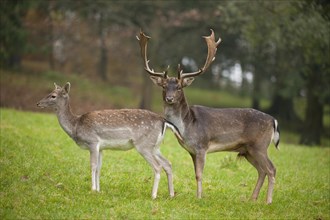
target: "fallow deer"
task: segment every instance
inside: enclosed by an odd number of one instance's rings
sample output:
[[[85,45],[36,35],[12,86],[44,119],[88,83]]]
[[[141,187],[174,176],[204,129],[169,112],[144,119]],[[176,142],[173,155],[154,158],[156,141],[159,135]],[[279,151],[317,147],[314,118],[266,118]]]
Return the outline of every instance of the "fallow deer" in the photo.
[[[153,169],[154,173],[154,180],[152,192],[152,198],[156,198],[159,184],[161,170],[164,169],[167,175],[168,183],[169,196],[174,197],[174,190],[172,176],[172,170],[170,162],[162,156],[158,147],[163,139],[166,128],[170,128],[179,139],[180,135],[174,126],[169,123],[162,117],[152,112],[146,110],[136,109],[104,110],[94,111],[80,115],[76,115],[72,113],[69,100],[70,83],[66,83],[63,88],[55,84],[55,89],[48,95],[36,104],[42,108],[49,107],[55,110],[59,123],[63,129],[82,149],[86,149],[90,151],[90,161],[92,177],[92,190],[96,191],[100,191],[100,173],[102,162],[102,151],[107,149],[116,150],[128,150],[135,148],[150,165]]]
[[[145,70],[148,72],[153,83],[163,88],[164,113],[166,119],[177,127],[183,139],[182,147],[188,151],[192,158],[195,170],[197,185],[197,197],[201,199],[202,193],[202,175],[205,163],[207,153],[222,151],[229,151],[238,152],[238,156],[244,156],[256,169],[258,173],[258,179],[254,190],[252,194],[252,199],[256,201],[266,176],[268,176],[268,183],[267,202],[269,205],[272,201],[272,196],[275,180],[276,169],[267,154],[267,149],[272,139],[277,149],[279,142],[279,132],[277,120],[271,116],[262,112],[253,109],[243,108],[211,108],[197,105],[189,106],[183,92],[183,88],[190,85],[195,77],[205,72],[215,58],[217,47],[222,39],[216,40],[212,29],[210,36],[204,37],[207,43],[208,51],[206,61],[203,67],[196,72],[184,73],[179,64],[178,69],[178,77],[168,77],[167,70],[163,72],[156,72],[149,67],[149,61],[147,57],[147,44],[150,37],[145,35],[141,30],[137,38],[139,42]]]

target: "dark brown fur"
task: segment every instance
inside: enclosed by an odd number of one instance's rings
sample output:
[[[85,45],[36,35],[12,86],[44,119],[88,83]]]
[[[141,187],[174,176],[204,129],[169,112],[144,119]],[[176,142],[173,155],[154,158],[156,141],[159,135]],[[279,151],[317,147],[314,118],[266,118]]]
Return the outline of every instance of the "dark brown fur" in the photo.
[[[145,35],[141,32],[138,38],[145,69],[150,75],[151,80],[157,85],[163,88],[164,113],[166,119],[177,127],[183,139],[182,145],[190,154],[194,163],[197,185],[197,197],[201,199],[202,191],[202,175],[205,163],[207,153],[222,151],[229,151],[238,152],[238,156],[243,156],[258,170],[258,180],[251,199],[256,200],[259,194],[262,185],[266,176],[268,176],[268,184],[267,203],[272,203],[272,194],[275,182],[276,169],[268,157],[267,153],[267,149],[272,139],[277,147],[279,140],[279,131],[277,125],[277,121],[272,117],[262,112],[252,109],[241,109],[237,108],[221,109],[211,108],[203,106],[189,106],[184,95],[183,88],[190,85],[195,77],[203,73],[214,59],[220,39],[216,43],[213,30],[211,35],[205,38],[208,48],[208,54],[204,66],[195,72],[189,73],[184,73],[180,67],[178,69],[178,77],[168,77],[166,72],[156,72],[149,67],[149,62],[147,59],[147,43],[150,38]]]

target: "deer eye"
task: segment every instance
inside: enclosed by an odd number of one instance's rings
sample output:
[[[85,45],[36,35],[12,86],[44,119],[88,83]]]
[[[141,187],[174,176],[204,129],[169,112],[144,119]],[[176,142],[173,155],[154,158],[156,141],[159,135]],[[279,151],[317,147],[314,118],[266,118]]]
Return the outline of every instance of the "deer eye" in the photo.
[[[54,99],[56,98],[56,95],[52,95],[51,98]]]

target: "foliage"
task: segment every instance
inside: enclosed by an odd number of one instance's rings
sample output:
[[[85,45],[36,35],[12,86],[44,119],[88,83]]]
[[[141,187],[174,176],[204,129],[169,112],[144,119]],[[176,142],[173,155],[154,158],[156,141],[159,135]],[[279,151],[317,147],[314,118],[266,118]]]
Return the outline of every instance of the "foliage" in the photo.
[[[329,187],[330,148],[309,148],[281,143],[279,152],[274,146],[270,146],[269,154],[277,168],[277,179],[275,187],[273,205],[265,205],[265,187],[263,187],[259,200],[255,203],[248,200],[257,178],[257,172],[245,161],[236,161],[233,153],[216,153],[208,155],[203,179],[204,193],[203,198],[199,200],[195,198],[195,182],[192,162],[187,152],[180,147],[171,133],[167,132],[161,151],[172,162],[176,195],[172,200],[168,196],[165,173],[162,173],[159,190],[159,198],[152,200],[150,195],[152,183],[152,171],[139,154],[134,150],[126,152],[116,151],[105,151],[101,179],[101,193],[93,193],[90,189],[89,154],[85,151],[78,148],[74,143],[61,129],[54,115],[16,111],[8,109],[1,109],[0,141],[1,145],[0,164],[1,168],[0,179],[1,190],[0,211],[0,219],[19,219],[23,218],[32,219],[116,219],[120,218],[131,219],[230,219],[234,218],[243,219],[329,219],[330,200]]]
[[[286,97],[293,97],[298,94],[303,85],[302,76],[312,64],[322,65],[327,69],[329,65],[329,18],[322,15],[322,11],[323,7],[315,1],[283,2],[266,1],[260,2],[255,1],[251,3],[232,2],[218,9],[223,13],[222,20],[226,30],[234,35],[240,42],[237,49],[241,52],[247,51],[240,58],[238,53],[234,56],[239,57],[239,61],[248,62],[256,68],[263,68],[260,72],[262,78],[268,78],[275,77],[276,83],[280,82],[282,86],[281,91],[275,91]],[[325,69],[318,74],[323,74],[329,70]],[[248,55],[248,59],[243,58]]]
[[[14,67],[20,63],[21,56],[26,46],[25,42],[26,38],[26,32],[23,27],[22,20],[24,16],[29,5],[29,1],[9,0],[3,0],[0,4],[0,25],[1,29],[0,36],[0,64],[5,66]]]
[[[268,81],[273,80],[271,84],[273,93],[272,104],[269,112],[280,119],[298,124],[301,123],[294,110],[293,105],[293,99],[301,95],[305,95],[307,100],[307,105],[305,117],[304,130],[301,135],[301,142],[308,145],[319,144],[323,126],[322,121],[323,110],[325,104],[330,98],[330,93],[329,89],[330,83],[330,50],[329,37],[330,35],[329,18],[325,12],[326,5],[319,1],[288,1],[279,3],[274,1],[267,1],[247,3],[236,2],[229,3],[220,9],[224,14],[224,22],[236,35],[243,43],[239,50],[247,51],[243,54],[248,58],[238,59],[245,61],[245,67],[251,66],[254,78],[253,83],[253,106],[258,108],[258,101],[269,87],[262,88],[261,85]],[[228,17],[235,13],[236,13],[239,19]],[[237,24],[233,28],[231,24]]]

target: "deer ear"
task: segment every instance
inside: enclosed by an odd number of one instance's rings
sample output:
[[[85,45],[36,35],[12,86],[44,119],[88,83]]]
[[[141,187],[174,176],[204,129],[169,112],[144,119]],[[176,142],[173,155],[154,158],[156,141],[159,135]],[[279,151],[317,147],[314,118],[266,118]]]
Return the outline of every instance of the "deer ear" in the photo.
[[[182,81],[182,87],[184,87],[188,86],[194,81],[194,77],[187,77],[189,78],[184,78]]]
[[[68,93],[70,92],[70,88],[71,86],[70,82],[67,82],[64,87],[65,92]]]
[[[162,77],[154,76],[150,76],[150,78],[153,82],[154,84],[159,86],[163,86],[163,78]]]
[[[61,89],[61,87],[59,86],[54,82],[55,89]]]

